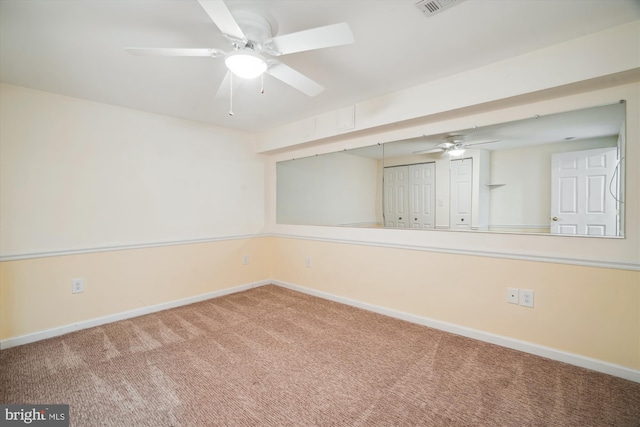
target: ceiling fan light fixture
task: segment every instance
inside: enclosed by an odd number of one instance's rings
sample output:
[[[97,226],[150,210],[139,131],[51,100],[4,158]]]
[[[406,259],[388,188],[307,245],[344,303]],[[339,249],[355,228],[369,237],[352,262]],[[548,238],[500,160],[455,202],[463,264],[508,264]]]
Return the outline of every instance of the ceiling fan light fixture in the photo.
[[[249,50],[238,50],[228,54],[225,60],[225,64],[230,71],[237,76],[246,79],[252,79],[261,75],[266,71],[268,67],[266,61],[261,55]]]
[[[458,157],[463,155],[465,151],[465,148],[463,147],[454,147],[447,151],[448,155],[452,157]]]

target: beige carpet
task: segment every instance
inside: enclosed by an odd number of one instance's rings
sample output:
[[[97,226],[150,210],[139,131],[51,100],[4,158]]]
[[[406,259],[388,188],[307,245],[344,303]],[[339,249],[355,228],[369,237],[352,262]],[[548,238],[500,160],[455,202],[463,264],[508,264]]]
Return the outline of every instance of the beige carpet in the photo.
[[[264,287],[158,313],[90,329],[0,352],[0,403],[70,403],[71,424],[75,426],[578,426],[640,426],[640,384],[446,333],[273,286]]]

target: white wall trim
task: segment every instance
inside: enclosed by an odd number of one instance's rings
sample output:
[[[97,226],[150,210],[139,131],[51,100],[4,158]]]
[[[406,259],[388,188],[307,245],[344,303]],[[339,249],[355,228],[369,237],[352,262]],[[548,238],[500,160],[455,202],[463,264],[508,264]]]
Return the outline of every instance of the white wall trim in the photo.
[[[396,243],[391,243],[379,241],[366,241],[336,238],[326,238],[274,233],[270,235],[276,237],[334,243],[349,244],[421,251],[452,254],[510,259],[539,262],[574,265],[625,270],[640,271],[640,263],[597,260],[582,258],[573,258],[553,256],[531,255],[531,254],[512,252],[502,252],[468,249],[460,249]],[[582,238],[579,236],[572,236],[572,238]]]
[[[271,236],[268,234],[253,234],[249,235],[237,235],[229,236],[211,237],[196,239],[132,244],[88,248],[55,250],[42,252],[34,252],[0,256],[0,262],[22,260],[38,258],[61,256],[125,250],[150,248],[166,246],[195,244],[234,240],[240,240],[264,237]]]
[[[263,280],[207,293],[159,304],[104,316],[29,334],[10,338],[4,340],[0,340],[0,350],[16,346],[27,344],[81,330],[157,312],[222,296],[273,283],[271,280]]]
[[[603,373],[640,383],[640,371],[595,359],[507,337],[478,330],[411,314],[363,302],[308,288],[279,280],[271,280],[272,283],[292,290],[363,309],[406,321],[485,342],[520,351]]]
[[[275,233],[261,233],[259,234],[213,237],[198,239],[111,246],[27,253],[0,256],[0,262],[60,256],[149,248],[178,245],[183,245],[269,237],[277,237],[335,243],[371,246],[452,254],[489,257],[550,263],[554,263],[626,270],[640,271],[640,264],[636,263],[549,256],[534,255],[512,252],[507,253],[490,251],[467,249],[460,249],[384,242],[380,241],[363,241],[350,239],[330,238],[325,238]]]

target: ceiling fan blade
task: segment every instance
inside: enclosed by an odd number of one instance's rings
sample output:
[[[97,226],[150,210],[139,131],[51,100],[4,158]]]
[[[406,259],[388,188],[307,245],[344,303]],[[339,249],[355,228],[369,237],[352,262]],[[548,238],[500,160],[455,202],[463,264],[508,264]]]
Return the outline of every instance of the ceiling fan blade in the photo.
[[[292,68],[282,63],[277,63],[267,69],[266,73],[267,73],[307,95],[313,97],[324,91],[324,87]]]
[[[446,141],[436,144],[428,140],[432,138],[425,135],[420,136],[422,137],[409,139],[406,141],[415,141],[420,143],[423,147],[425,142],[429,143],[428,148],[424,148],[416,151],[412,151],[412,154],[429,154],[443,152],[455,144]]]
[[[222,56],[226,53],[220,49],[198,48],[125,48],[128,52],[134,55],[147,56],[169,56],[178,57],[182,56],[187,57],[218,57]]]
[[[432,148],[423,150],[413,151],[412,154],[429,154],[442,152],[447,151],[443,148],[435,147],[437,148]]]
[[[243,79],[238,77],[232,77],[231,71],[227,70],[224,78],[219,86],[215,96],[216,99],[229,99],[232,91],[234,94],[239,89],[242,84]]]
[[[248,40],[244,33],[224,2],[220,0],[198,0],[199,3],[219,29],[223,34],[239,41],[246,43]]]
[[[349,26],[347,23],[340,23],[287,34],[269,39],[264,42],[264,48],[269,54],[276,55],[281,55],[304,51],[326,48],[354,43],[354,38]]]
[[[426,154],[441,153],[446,151],[448,151],[443,148],[430,148],[427,150],[422,150],[414,151],[410,154]]]
[[[492,143],[499,142],[502,140],[492,140],[488,141],[484,141],[472,143],[464,144],[462,144],[466,147],[471,147],[477,145],[487,144]]]

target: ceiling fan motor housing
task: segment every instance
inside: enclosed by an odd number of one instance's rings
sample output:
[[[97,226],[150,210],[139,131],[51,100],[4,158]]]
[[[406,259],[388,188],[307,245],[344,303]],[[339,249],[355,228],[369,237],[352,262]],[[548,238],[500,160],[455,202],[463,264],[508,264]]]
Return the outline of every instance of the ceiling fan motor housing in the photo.
[[[236,40],[226,35],[230,40],[236,49],[247,48],[256,51],[262,51],[264,46],[264,41],[273,37],[272,32],[272,26],[266,18],[252,12],[246,11],[237,11],[232,14],[249,41],[240,40]]]

